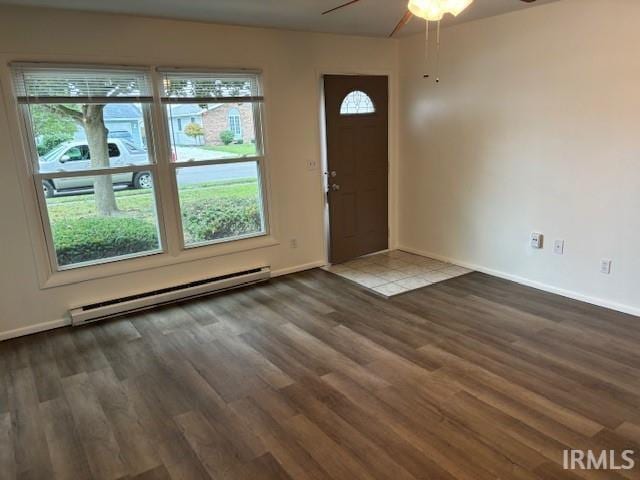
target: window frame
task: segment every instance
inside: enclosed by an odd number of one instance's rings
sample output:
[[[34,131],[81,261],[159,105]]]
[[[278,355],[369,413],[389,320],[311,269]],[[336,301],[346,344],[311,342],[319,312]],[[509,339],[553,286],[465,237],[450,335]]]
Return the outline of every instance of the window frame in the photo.
[[[256,147],[262,154],[258,156],[223,159],[233,162],[257,160],[262,205],[263,231],[258,234],[222,240],[192,247],[184,248],[178,194],[175,174],[167,175],[174,163],[171,159],[171,139],[164,105],[160,101],[161,81],[160,68],[154,65],[132,65],[85,63],[61,63],[52,58],[30,58],[17,60],[7,55],[0,55],[0,81],[9,87],[3,93],[9,114],[18,120],[7,125],[11,141],[14,145],[25,214],[40,288],[46,289],[175,265],[280,245],[277,229],[273,223],[277,217],[270,204],[271,190],[270,171],[264,145],[267,141],[264,122],[266,101],[261,101],[259,107],[253,109],[256,132]],[[142,69],[151,78],[152,102],[146,104],[145,128],[147,150],[155,162],[132,169],[149,170],[155,167],[154,198],[162,249],[156,252],[128,255],[63,270],[56,268],[49,217],[40,177],[36,180],[35,171],[38,155],[36,150],[28,106],[18,102],[14,78],[14,67],[27,65],[61,68],[112,69]],[[175,71],[242,74],[246,73],[257,74],[261,89],[268,82],[268,75],[261,69],[225,68],[180,68]],[[75,173],[67,172],[59,176],[75,176]],[[121,168],[108,169],[113,174]],[[176,162],[175,166],[180,167],[183,162]],[[98,175],[98,169],[90,172]]]
[[[18,104],[25,144],[28,154],[29,172],[35,191],[36,199],[42,225],[50,270],[52,274],[59,273],[112,263],[125,261],[131,259],[163,254],[167,252],[167,238],[160,193],[158,186],[154,184],[153,192],[156,214],[160,249],[142,252],[64,266],[58,264],[57,255],[53,238],[52,228],[42,182],[47,179],[95,176],[108,174],[112,175],[131,172],[150,171],[154,180],[158,177],[158,163],[154,140],[147,144],[147,150],[150,160],[148,164],[85,170],[46,172],[35,171],[39,158],[36,148],[35,139],[31,117],[30,104]],[[141,105],[147,139],[153,139],[152,116],[152,103]]]
[[[266,159],[263,123],[264,113],[264,95],[256,97],[229,97],[225,99],[208,99],[206,103],[210,104],[219,103],[233,104],[242,102],[251,103],[254,127],[256,154],[252,156],[232,157],[216,159],[187,161],[169,160],[170,177],[172,185],[175,209],[175,216],[174,220],[179,234],[180,250],[185,251],[193,250],[245,240],[271,236],[270,212],[268,200],[268,190],[266,170]],[[262,231],[230,238],[226,238],[196,243],[190,245],[186,245],[179,196],[179,188],[177,178],[177,169],[182,168],[233,163],[248,163],[255,162],[257,166],[258,184],[260,191],[259,199],[262,207]],[[254,76],[259,93],[263,92],[263,79],[261,70],[249,69],[199,69],[168,67],[158,67],[154,70],[158,73],[157,87],[161,93],[163,86],[163,80],[162,75],[166,73],[177,73],[185,75],[215,74],[240,74]],[[158,99],[166,133],[164,145],[168,152],[173,152],[172,136],[170,135],[171,119],[167,112],[169,105],[182,104],[197,104],[202,99],[185,97],[175,102],[167,102],[160,92]]]

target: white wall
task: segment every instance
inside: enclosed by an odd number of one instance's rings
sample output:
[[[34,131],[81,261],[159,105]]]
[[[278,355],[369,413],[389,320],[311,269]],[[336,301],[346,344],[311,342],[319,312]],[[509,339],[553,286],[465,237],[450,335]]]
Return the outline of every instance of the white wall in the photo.
[[[423,35],[414,36],[400,41],[401,102],[399,107],[401,168],[399,188],[400,244],[409,249],[431,253],[552,290],[640,314],[640,54],[640,1],[631,0],[563,0],[555,3],[445,29],[442,34],[441,83],[437,85],[423,79]],[[535,230],[546,234],[545,250],[535,251],[528,247],[528,235]],[[599,273],[600,258],[614,259],[613,274],[608,277]],[[566,239],[565,256],[552,254],[553,239]]]
[[[321,72],[391,74],[391,98],[393,103],[396,90],[397,50],[395,41],[390,40],[281,31],[132,17],[4,7],[0,7],[0,76],[3,80],[0,110],[0,338],[58,324],[70,307],[261,264],[269,264],[279,272],[321,264],[325,259],[323,227],[323,199],[320,168],[310,172],[307,166],[309,158],[320,162],[319,105]],[[20,163],[25,161],[20,144],[15,135],[15,105],[11,97],[6,63],[11,60],[29,60],[179,66],[260,68],[264,70],[266,105],[266,128],[271,196],[272,224],[278,244],[247,251],[53,288],[41,289],[28,220],[31,193],[22,180]],[[391,160],[395,166],[395,111],[392,107]],[[288,242],[297,238],[298,249],[291,249]]]

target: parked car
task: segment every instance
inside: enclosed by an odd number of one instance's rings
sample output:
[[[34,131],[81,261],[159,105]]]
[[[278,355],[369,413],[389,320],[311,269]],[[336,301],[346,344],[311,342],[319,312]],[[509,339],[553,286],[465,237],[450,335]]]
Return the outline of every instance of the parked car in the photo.
[[[65,142],[38,159],[40,173],[90,171],[91,165],[91,158],[88,143],[84,140]],[[138,147],[128,140],[117,138],[108,138],[108,148],[111,167],[148,164],[148,152]],[[43,181],[43,187],[46,198],[50,198],[56,193],[72,190],[93,189],[93,177],[87,176],[49,179]],[[126,172],[112,174],[113,185],[122,185],[134,188],[152,188],[152,178],[150,172]]]
[[[110,139],[120,139],[134,143],[134,138],[131,132],[124,130],[118,130],[116,131],[110,131],[109,134]]]

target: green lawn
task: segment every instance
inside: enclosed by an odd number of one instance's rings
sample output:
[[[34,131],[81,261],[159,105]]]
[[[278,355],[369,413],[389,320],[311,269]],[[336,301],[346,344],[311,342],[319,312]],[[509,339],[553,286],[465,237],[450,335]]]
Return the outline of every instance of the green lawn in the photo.
[[[256,199],[258,195],[258,185],[255,179],[236,179],[229,181],[217,181],[185,186],[180,189],[180,203],[183,208],[191,204],[196,204],[205,200],[218,199],[230,200],[235,199]],[[61,222],[70,218],[76,219],[96,216],[95,202],[92,194],[66,196],[47,199],[48,211],[51,223]],[[154,222],[154,198],[151,190],[122,190],[115,193],[118,209],[128,217]]]
[[[220,152],[229,153],[239,156],[254,156],[256,153],[256,145],[252,143],[246,143],[242,144],[233,144],[222,146],[206,146],[200,147],[206,150],[216,151]]]

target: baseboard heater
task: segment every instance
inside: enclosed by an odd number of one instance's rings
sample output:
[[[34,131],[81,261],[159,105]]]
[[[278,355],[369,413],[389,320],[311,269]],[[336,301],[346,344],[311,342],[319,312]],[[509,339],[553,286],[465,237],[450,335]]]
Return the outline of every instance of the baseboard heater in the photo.
[[[187,299],[208,295],[217,292],[249,285],[268,280],[271,276],[270,267],[261,267],[253,269],[191,282],[148,292],[78,307],[69,311],[72,325],[77,326],[150,308]]]

